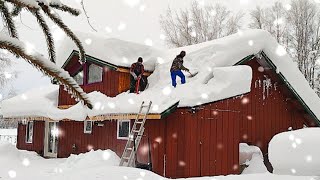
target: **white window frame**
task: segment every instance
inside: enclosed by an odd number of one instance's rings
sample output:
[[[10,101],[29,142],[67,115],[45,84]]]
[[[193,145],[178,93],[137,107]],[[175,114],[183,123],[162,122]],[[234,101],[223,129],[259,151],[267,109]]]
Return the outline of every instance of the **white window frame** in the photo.
[[[25,142],[29,144],[33,143],[33,139],[34,129],[34,122],[32,121],[28,121],[26,124],[26,131],[25,138]],[[31,123],[32,125],[32,134],[30,140],[28,137],[29,134],[30,136],[29,127]]]
[[[117,139],[124,140],[128,140],[129,136],[130,136],[131,128],[131,124],[130,120],[118,120],[117,123]],[[120,123],[124,123],[122,122],[129,122],[128,125],[129,123],[128,132],[128,137],[120,137],[119,135]]]
[[[88,120],[84,121],[84,133],[87,134],[91,134],[92,133],[93,125],[93,121],[86,121]],[[91,129],[89,130],[87,130],[87,126],[89,122]]]

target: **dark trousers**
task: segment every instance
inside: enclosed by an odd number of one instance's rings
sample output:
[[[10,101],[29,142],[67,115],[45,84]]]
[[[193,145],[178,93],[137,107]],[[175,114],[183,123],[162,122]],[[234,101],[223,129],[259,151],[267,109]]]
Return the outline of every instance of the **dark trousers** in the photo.
[[[186,83],[185,76],[181,70],[176,70],[178,71],[173,71],[171,72],[172,86],[175,87],[176,87],[177,83],[176,82],[176,78],[178,75],[181,79],[181,84],[185,84]]]
[[[130,93],[135,93],[136,89],[136,87],[137,79],[136,81],[132,75],[130,75]]]

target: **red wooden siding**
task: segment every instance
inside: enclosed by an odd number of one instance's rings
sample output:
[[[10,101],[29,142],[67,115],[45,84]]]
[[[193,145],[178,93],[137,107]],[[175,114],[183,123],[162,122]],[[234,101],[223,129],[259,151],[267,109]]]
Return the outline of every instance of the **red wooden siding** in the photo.
[[[248,100],[248,103],[241,103],[240,107],[241,113],[240,134],[241,142],[245,142],[250,144],[259,146],[265,154],[267,153],[268,145],[272,137],[280,132],[288,131],[289,128],[298,129],[302,128],[304,124],[311,126],[315,125],[304,116],[306,113],[301,104],[297,103],[293,106],[291,102],[297,102],[293,95],[283,83],[274,71],[266,69],[261,73],[258,68],[262,69],[260,65],[257,61],[253,60],[246,64],[251,66],[253,70],[253,76],[251,88],[251,92],[241,98]],[[263,93],[263,82],[266,78],[267,76],[271,81],[272,86],[269,90],[269,95],[267,92]],[[259,86],[259,79],[261,82],[261,86]]]
[[[104,126],[93,125],[92,134],[84,134],[84,127],[83,122],[67,121],[60,121],[59,124],[59,133],[60,131],[58,150],[58,157],[62,158],[67,157],[71,154],[77,154],[87,152],[92,149],[110,149],[114,151],[120,158],[124,149],[127,140],[117,140],[117,121],[103,121]],[[138,158],[139,162],[146,163],[148,162],[148,148],[147,137],[151,138],[150,139],[150,143],[152,148],[152,161],[154,164],[154,170],[159,174],[163,175],[163,166],[164,144],[164,139],[163,141],[165,127],[163,121],[153,121],[155,120],[146,122],[146,130],[138,151]],[[75,143],[76,149],[72,148]]]
[[[104,69],[103,80],[102,82],[85,85],[81,86],[85,92],[89,93],[94,91],[98,91],[108,96],[113,97],[119,94],[119,81],[123,79],[119,79],[120,74],[124,74],[123,73],[108,69],[106,66]],[[60,86],[59,93],[59,105],[74,105],[75,103],[74,99],[65,91],[64,90],[63,86]],[[129,89],[122,89],[123,91]],[[129,81],[126,83],[129,84]]]
[[[26,125],[24,125],[21,123],[19,123],[18,128],[18,134],[17,145],[16,145],[18,149],[33,151],[37,152],[39,154],[43,155],[44,143],[44,128],[45,123],[42,121],[34,121],[33,134],[33,142],[31,143],[26,143]]]
[[[187,109],[179,109],[168,117],[166,121],[166,176],[171,178],[190,177],[217,175],[238,174],[239,150],[239,142],[238,131],[239,122],[238,113],[239,101],[236,99],[230,99],[199,107],[197,112],[193,114]],[[230,109],[233,111],[228,111]]]

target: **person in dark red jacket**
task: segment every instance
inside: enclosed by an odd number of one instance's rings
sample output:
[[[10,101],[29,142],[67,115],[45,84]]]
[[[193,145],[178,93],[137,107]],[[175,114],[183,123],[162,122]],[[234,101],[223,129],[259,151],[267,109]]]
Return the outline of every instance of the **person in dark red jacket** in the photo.
[[[141,79],[143,75],[144,71],[144,67],[143,63],[142,65],[143,61],[142,57],[139,57],[137,62],[132,64],[130,70],[130,93],[134,93],[136,89],[136,86],[138,79]]]
[[[175,59],[174,59],[170,70],[171,74],[172,84],[173,87],[176,87],[177,83],[176,82],[176,78],[178,75],[181,79],[181,84],[185,84],[186,83],[185,76],[182,71],[183,70],[189,72],[189,69],[183,66],[183,58],[185,57],[186,53],[185,51],[181,51],[179,55],[177,55]]]

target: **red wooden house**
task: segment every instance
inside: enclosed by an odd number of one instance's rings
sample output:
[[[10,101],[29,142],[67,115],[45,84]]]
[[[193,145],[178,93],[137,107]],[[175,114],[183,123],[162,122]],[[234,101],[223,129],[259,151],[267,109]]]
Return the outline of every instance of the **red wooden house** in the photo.
[[[143,163],[148,161],[148,150],[147,136],[151,141],[151,152],[153,171],[160,175],[173,178],[202,176],[235,174],[239,174],[239,143],[246,143],[260,147],[264,154],[267,154],[268,143],[275,134],[293,129],[298,129],[307,126],[316,126],[320,124],[319,113],[315,107],[320,104],[320,100],[309,86],[300,72],[288,56],[280,53],[281,48],[265,31],[250,31],[239,37],[235,35],[219,40],[229,46],[223,53],[229,53],[228,61],[222,58],[216,61],[216,65],[221,67],[226,66],[246,65],[251,67],[252,73],[250,91],[211,102],[207,102],[193,106],[178,106],[182,102],[173,103],[162,112],[149,114],[145,127],[144,137],[138,151],[138,160]],[[67,157],[71,154],[78,154],[94,149],[111,149],[121,156],[126,142],[134,114],[116,113],[87,118],[91,121],[73,121],[73,119],[62,119],[58,121],[54,121],[48,117],[30,115],[16,116],[3,112],[6,118],[22,120],[26,121],[19,123],[17,148],[21,149],[35,151],[44,156],[62,158]],[[69,57],[62,67],[70,73],[82,86],[87,93],[97,90],[110,97],[114,97],[123,92],[128,90],[129,81],[128,66],[122,66],[111,62],[106,59],[101,59],[88,52],[87,63],[83,65],[78,64],[78,56],[76,51],[69,51]],[[195,49],[189,56],[194,59],[200,54],[202,59],[206,59],[202,53],[212,50],[220,57],[217,50],[221,44],[212,42],[195,47],[185,47],[186,51],[190,52]],[[75,103],[60,86],[58,105],[62,110]],[[248,39],[257,43],[256,48],[244,47],[238,45],[248,46]],[[10,103],[4,102],[3,106],[9,108]]]

